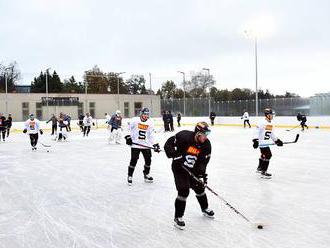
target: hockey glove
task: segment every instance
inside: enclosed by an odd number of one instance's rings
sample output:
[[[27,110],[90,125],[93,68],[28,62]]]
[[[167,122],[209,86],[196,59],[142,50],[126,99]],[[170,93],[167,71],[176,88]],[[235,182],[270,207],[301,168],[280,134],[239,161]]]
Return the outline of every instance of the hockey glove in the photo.
[[[204,187],[207,185],[207,179],[208,181],[207,174],[203,174],[205,175],[199,175],[198,178],[200,182],[200,184],[201,182]]]
[[[256,149],[258,148],[259,144],[258,139],[253,139],[253,148]]]
[[[39,131],[42,136],[43,134],[43,130],[40,129]]]
[[[24,128],[23,133],[27,133],[27,129],[25,129]]]
[[[279,139],[278,138],[275,142],[276,145],[279,146],[283,146],[283,142]]]
[[[127,135],[124,137],[126,141],[127,146],[128,145],[132,145],[133,143],[130,135]]]
[[[154,151],[159,153],[161,151],[160,147],[158,143],[157,143],[153,145]]]

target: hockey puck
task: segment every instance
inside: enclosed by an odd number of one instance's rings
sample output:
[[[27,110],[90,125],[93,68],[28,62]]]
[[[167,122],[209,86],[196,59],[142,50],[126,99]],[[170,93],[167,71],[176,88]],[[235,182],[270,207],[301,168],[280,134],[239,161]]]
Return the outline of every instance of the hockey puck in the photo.
[[[49,150],[46,151],[49,152]]]
[[[262,225],[258,225],[257,228],[259,229],[263,229],[263,226]]]

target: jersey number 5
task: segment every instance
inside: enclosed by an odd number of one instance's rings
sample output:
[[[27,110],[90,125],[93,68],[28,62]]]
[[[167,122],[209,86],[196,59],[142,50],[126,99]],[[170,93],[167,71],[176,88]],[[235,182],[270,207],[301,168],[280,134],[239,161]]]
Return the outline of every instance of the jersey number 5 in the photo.
[[[146,138],[146,131],[142,130],[139,130],[139,137],[138,138],[142,140],[145,140]]]
[[[193,168],[194,165],[197,159],[197,157],[192,155],[186,155],[185,158],[186,162],[185,160],[184,165],[188,167],[189,168]]]
[[[270,131],[266,131],[265,134],[265,138],[264,139],[266,140],[270,139],[271,132]]]

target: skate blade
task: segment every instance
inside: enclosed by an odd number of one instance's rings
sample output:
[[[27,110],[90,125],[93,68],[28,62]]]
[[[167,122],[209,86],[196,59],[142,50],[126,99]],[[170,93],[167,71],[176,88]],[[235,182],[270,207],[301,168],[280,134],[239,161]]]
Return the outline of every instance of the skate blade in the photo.
[[[153,179],[152,181],[150,180],[145,179],[144,181],[147,183],[153,183]]]
[[[272,179],[272,177],[266,176],[260,176],[261,179]]]
[[[174,225],[176,228],[180,230],[184,230],[185,228],[185,226],[179,226],[175,221]]]
[[[132,186],[132,183],[128,182],[127,184],[128,186]]]
[[[215,218],[214,214],[213,216],[211,216],[205,213],[203,213],[204,216],[210,219],[214,219]]]

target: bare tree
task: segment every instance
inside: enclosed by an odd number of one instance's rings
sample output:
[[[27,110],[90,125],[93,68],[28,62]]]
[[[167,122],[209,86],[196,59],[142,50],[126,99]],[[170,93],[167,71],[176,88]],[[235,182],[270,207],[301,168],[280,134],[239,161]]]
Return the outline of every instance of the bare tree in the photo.
[[[6,79],[7,77],[7,88],[8,92],[12,92],[15,91],[15,86],[17,83],[21,78],[21,74],[18,68],[18,65],[16,61],[12,62],[8,65],[2,64],[0,64],[0,92],[5,92],[5,87]]]

